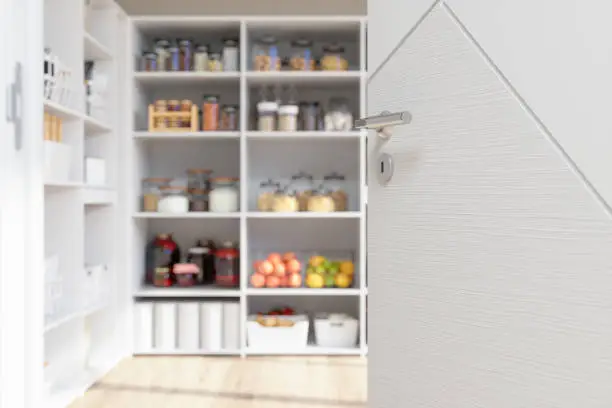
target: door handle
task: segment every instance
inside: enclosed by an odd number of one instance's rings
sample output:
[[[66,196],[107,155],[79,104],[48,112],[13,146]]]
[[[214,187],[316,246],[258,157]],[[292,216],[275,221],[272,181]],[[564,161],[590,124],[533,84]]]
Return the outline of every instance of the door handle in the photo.
[[[383,111],[380,115],[362,118],[355,121],[353,126],[357,129],[373,129],[377,131],[378,137],[385,141],[389,139],[392,135],[391,127],[399,125],[409,124],[412,119],[412,115],[407,111],[392,113],[388,111]]]
[[[14,124],[15,138],[15,148],[17,151],[21,150],[22,144],[22,68],[21,63],[17,62],[15,66],[15,79],[13,83],[9,85],[7,92],[7,108],[6,117],[7,121]]]

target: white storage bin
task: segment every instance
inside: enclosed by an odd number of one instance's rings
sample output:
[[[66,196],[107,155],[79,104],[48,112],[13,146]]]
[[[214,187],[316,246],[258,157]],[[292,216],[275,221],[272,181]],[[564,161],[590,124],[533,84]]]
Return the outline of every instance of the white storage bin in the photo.
[[[205,302],[200,305],[200,345],[202,350],[207,351],[220,351],[222,348],[222,331],[223,305],[219,302]]]
[[[91,157],[85,157],[85,184],[92,186],[106,186],[106,163],[104,159]]]
[[[65,182],[70,181],[70,174],[72,166],[73,150],[71,146],[66,144],[52,141],[44,141],[44,173],[47,181],[54,182]]]
[[[181,350],[188,351],[193,351],[198,350],[199,346],[199,304],[193,302],[185,303],[178,303],[178,346]]]
[[[176,346],[176,304],[167,302],[156,302],[154,309],[155,313],[154,314],[154,348],[163,351],[170,351],[175,350]]]
[[[286,350],[289,352],[299,351],[306,348],[308,340],[309,321],[307,315],[283,316],[264,316],[264,318],[269,317],[273,317],[292,320],[296,323],[291,327],[265,327],[257,322],[257,316],[253,315],[248,317],[247,326],[247,340],[249,348],[255,349],[258,351],[267,351],[274,352]]]
[[[223,304],[223,348],[226,350],[239,350],[241,345],[240,338],[240,304],[237,302],[227,302]]]
[[[136,352],[147,352],[153,349],[154,325],[154,312],[153,303],[149,302],[137,302],[134,309],[135,315],[135,348]]]
[[[359,321],[353,317],[343,314],[320,314],[315,316],[314,320],[316,344],[321,347],[338,348],[343,348],[356,347],[358,337]]]

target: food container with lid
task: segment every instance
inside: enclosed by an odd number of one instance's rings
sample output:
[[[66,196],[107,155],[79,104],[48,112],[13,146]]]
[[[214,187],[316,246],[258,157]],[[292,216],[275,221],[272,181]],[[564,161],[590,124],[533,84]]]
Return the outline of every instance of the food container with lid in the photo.
[[[187,194],[187,190],[185,187],[177,186],[164,186],[160,188],[161,193],[161,197],[158,204],[158,212],[163,213],[187,213],[189,210],[189,199]]]
[[[202,116],[202,131],[217,131],[219,128],[219,96],[215,95],[203,95]]]
[[[275,196],[279,193],[280,187],[280,183],[276,182],[271,179],[261,182],[260,185],[259,193],[257,201],[257,210],[267,212],[273,210],[274,200]]]
[[[276,131],[276,116],[278,112],[279,107],[277,102],[266,101],[262,101],[257,104],[258,120],[258,130],[265,132],[271,132]]]
[[[161,197],[161,192],[160,188],[164,187],[169,185],[171,179],[167,178],[144,178],[143,181],[143,201],[142,205],[145,212],[156,212],[158,209],[158,203]]]
[[[335,204],[333,199],[331,196],[331,191],[321,186],[320,188],[315,191],[309,196],[307,206],[307,211],[314,212],[335,212]]]
[[[345,51],[343,47],[337,44],[329,44],[323,47],[324,56],[321,59],[320,64],[322,70],[327,71],[344,71],[348,70],[348,62],[344,56]]]
[[[197,169],[193,168],[187,170],[187,186],[189,190],[195,189],[206,190],[210,190],[210,177],[213,171],[209,169]]]
[[[199,268],[196,264],[185,262],[175,264],[173,268],[173,272],[175,276],[177,285],[185,287],[192,286],[196,284],[199,272]]]
[[[204,212],[209,211],[209,191],[202,189],[191,189],[189,194],[190,206],[190,212]]]
[[[221,55],[218,53],[210,53],[208,56],[208,71],[215,72],[219,72],[223,71],[223,65],[221,61]]]
[[[305,39],[299,39],[291,42],[291,49],[292,55],[289,64],[291,69],[297,71],[314,71],[316,67],[315,65],[315,61],[312,54],[312,48],[313,44],[312,41]]]
[[[169,57],[170,59],[169,50],[170,45],[169,41],[162,39],[158,39],[155,43],[155,48],[154,48],[157,59],[157,71],[165,71],[169,70]]]
[[[154,271],[153,281],[153,285],[159,287],[167,287],[172,286],[172,282],[171,275],[169,267],[157,267]]]
[[[153,71],[157,71],[157,54],[154,52],[150,52],[146,51],[148,52],[144,52],[141,61],[141,71],[151,72]]]
[[[221,112],[221,130],[230,131],[237,131],[239,126],[238,125],[238,106],[234,105],[223,105]]]
[[[298,129],[302,131],[315,131],[319,130],[318,128],[319,116],[319,108],[317,103],[313,102],[301,102],[299,105],[298,126]]]
[[[308,203],[308,199],[312,193],[315,187],[312,175],[304,172],[300,172],[292,176],[290,187],[290,191],[291,190],[295,191],[299,204],[299,211],[307,211]]]
[[[229,72],[235,72],[239,70],[239,56],[238,41],[235,39],[226,39],[223,44],[222,59],[223,70]]]
[[[208,71],[208,45],[198,45],[194,53],[194,62],[193,67],[194,71],[202,72],[204,71]]]
[[[211,178],[212,188],[209,194],[209,212],[219,212],[221,213],[234,212],[239,211],[239,191],[238,178],[228,177]]]
[[[179,48],[180,54],[179,67],[181,71],[189,71],[192,69],[193,57],[193,52],[191,40],[183,39],[178,41]]]
[[[254,56],[253,65],[253,70],[258,71],[279,71],[281,68],[281,59],[278,52],[278,47],[276,38],[271,36],[267,36],[258,40],[255,45],[253,52]]]
[[[285,105],[281,105],[278,110],[278,131],[292,132],[297,131],[299,107],[296,105],[290,104]]]
[[[272,205],[272,212],[296,212],[300,211],[298,198],[297,194],[294,190],[290,190],[287,186],[286,188],[280,190],[274,195]]]
[[[325,115],[325,131],[350,131],[353,127],[353,116],[350,111],[348,98],[343,98],[337,97],[335,98],[331,98],[329,102],[329,106]]]
[[[239,282],[240,271],[239,264],[239,252],[236,246],[231,242],[224,242],[222,246],[215,251],[215,258],[216,284],[220,286],[229,287],[239,287]]]
[[[173,44],[168,47],[168,71],[181,71],[181,55],[179,46],[177,44]]]
[[[334,201],[335,211],[346,211],[348,206],[348,195],[346,191],[346,180],[344,176],[336,172],[324,176],[324,187],[332,192],[329,194]]]

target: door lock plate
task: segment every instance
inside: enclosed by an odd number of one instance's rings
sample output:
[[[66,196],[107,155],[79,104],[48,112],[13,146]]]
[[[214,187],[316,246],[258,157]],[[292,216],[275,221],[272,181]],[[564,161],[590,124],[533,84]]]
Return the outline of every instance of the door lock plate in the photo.
[[[383,153],[379,155],[377,162],[377,178],[380,185],[384,186],[388,184],[393,177],[394,169],[394,165],[392,156],[386,153]]]

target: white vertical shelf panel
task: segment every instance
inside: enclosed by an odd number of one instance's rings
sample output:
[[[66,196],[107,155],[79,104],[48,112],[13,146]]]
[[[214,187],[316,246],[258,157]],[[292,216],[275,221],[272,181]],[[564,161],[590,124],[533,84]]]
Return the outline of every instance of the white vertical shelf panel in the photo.
[[[248,200],[248,144],[247,135],[249,111],[248,94],[246,75],[248,68],[248,34],[245,20],[240,22],[240,71],[241,75],[240,84],[240,127],[241,131],[240,154],[241,206],[240,233],[240,287],[241,291],[240,300],[240,354],[244,358],[247,343],[246,328],[246,322],[248,314],[248,304],[246,292],[248,285],[248,227],[247,222]]]
[[[360,296],[359,316],[360,326],[360,343],[361,353],[364,357],[367,353],[366,334],[367,320],[367,256],[366,252],[367,244],[367,176],[366,172],[367,148],[366,144],[367,134],[361,136],[360,141],[360,209],[361,213],[360,224],[359,266],[360,288],[362,288]],[[363,74],[366,71],[367,61],[366,37],[367,33],[366,19],[362,19],[360,26],[360,69]],[[360,83],[360,117],[367,117],[367,77],[361,74]]]

